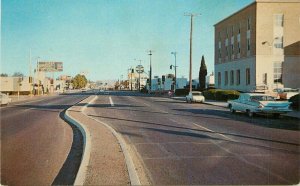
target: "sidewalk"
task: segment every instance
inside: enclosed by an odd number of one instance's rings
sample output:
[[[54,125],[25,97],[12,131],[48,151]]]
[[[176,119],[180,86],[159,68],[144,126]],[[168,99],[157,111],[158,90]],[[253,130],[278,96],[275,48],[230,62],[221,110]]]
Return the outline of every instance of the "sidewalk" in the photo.
[[[53,93],[51,94],[37,95],[33,96],[35,95],[19,95],[21,96],[14,95],[10,95],[9,98],[11,98],[11,103],[9,104],[16,103],[26,101],[34,100],[38,100],[40,98],[54,96],[59,94],[57,93]]]
[[[82,160],[74,185],[129,185],[130,181],[128,173],[126,167],[125,159],[120,146],[116,138],[108,128],[87,116],[82,111],[85,107],[95,96],[91,96],[84,100],[68,109],[67,114],[71,119],[76,121],[79,128],[81,128],[84,132],[84,152]]]
[[[228,108],[228,103],[223,101],[207,100],[206,99],[204,104],[207,104],[221,107],[226,108]],[[284,116],[289,117],[296,118],[300,119],[300,111],[294,110],[293,111],[286,114],[281,114]],[[182,100],[185,101],[185,97],[172,97],[172,99],[178,100]]]

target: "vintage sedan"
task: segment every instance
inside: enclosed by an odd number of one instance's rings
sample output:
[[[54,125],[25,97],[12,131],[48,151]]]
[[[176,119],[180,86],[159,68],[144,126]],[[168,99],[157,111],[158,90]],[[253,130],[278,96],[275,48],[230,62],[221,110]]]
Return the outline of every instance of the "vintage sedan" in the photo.
[[[191,91],[193,92],[189,92],[189,93],[186,97],[186,102],[190,103],[195,102],[199,102],[203,103],[205,101],[205,97],[201,94],[203,93],[199,91]]]
[[[246,112],[249,117],[251,117],[255,114],[257,113],[266,114],[271,114],[275,117],[277,118],[282,114],[292,111],[289,107],[291,103],[286,101],[276,101],[274,97],[271,96],[266,94],[256,93],[241,93],[238,99],[234,100],[228,101],[228,106],[231,112],[233,113],[237,111]]]
[[[8,97],[8,95],[1,93],[0,94],[0,105],[7,105],[11,102],[11,98]]]

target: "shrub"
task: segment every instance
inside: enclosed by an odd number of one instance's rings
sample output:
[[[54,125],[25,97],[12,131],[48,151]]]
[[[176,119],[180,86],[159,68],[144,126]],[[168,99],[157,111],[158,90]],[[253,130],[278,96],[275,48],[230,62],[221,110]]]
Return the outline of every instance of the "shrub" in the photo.
[[[175,94],[177,96],[185,96],[189,93],[189,89],[176,89]]]
[[[216,100],[221,101],[225,101],[229,100],[236,99],[238,98],[240,93],[238,91],[234,90],[229,90],[213,89],[208,89],[210,90],[203,91],[203,94],[206,99]]]
[[[299,110],[300,96],[300,94],[299,94],[292,96],[289,100],[289,102],[293,103],[290,105],[295,109]]]

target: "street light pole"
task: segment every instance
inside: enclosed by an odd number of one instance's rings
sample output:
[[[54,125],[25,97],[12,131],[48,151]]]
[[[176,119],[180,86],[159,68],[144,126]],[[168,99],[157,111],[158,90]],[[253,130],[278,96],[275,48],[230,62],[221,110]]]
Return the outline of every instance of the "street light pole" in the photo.
[[[152,62],[151,58],[152,54],[153,51],[151,50],[147,51],[150,53],[148,54],[150,57],[150,67],[149,82],[149,87],[151,93],[152,87],[152,80],[151,82],[152,78]]]
[[[174,92],[176,92],[177,80],[177,69],[176,58],[177,52],[175,51],[176,52],[171,52],[171,54],[173,54],[175,58],[175,67],[174,65],[175,71],[175,81],[174,84],[175,82],[174,88]]]
[[[189,92],[193,91],[192,90],[192,41],[193,25],[193,20],[194,16],[198,16],[200,14],[196,14],[190,13],[189,14],[185,14],[185,16],[190,16],[190,21],[191,19],[190,24],[190,61],[189,76]]]

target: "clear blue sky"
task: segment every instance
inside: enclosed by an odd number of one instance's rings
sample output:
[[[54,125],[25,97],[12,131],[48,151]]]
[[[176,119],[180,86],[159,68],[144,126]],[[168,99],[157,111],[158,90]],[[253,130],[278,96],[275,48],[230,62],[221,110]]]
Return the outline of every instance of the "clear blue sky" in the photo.
[[[83,71],[89,71],[88,79],[92,80],[111,79],[118,79],[122,75],[126,78],[127,70],[130,66],[135,67],[138,63],[133,59],[141,59],[145,69],[149,70],[149,57],[146,51],[150,49],[154,50],[152,59],[153,63],[153,75],[160,75],[174,72],[169,69],[169,65],[174,62],[174,58],[171,54],[172,51],[177,51],[178,76],[188,77],[189,59],[189,41],[190,19],[183,14],[187,12],[201,13],[201,16],[194,18],[193,51],[193,78],[197,78],[200,64],[201,56],[204,54],[209,73],[213,71],[214,57],[214,24],[247,5],[254,0],[2,0],[1,11],[1,67],[0,72],[11,74],[18,71],[29,75],[29,51],[32,50],[32,65],[36,65],[37,57],[44,61],[62,61],[64,65],[64,72],[55,75],[63,74],[74,75]]]

